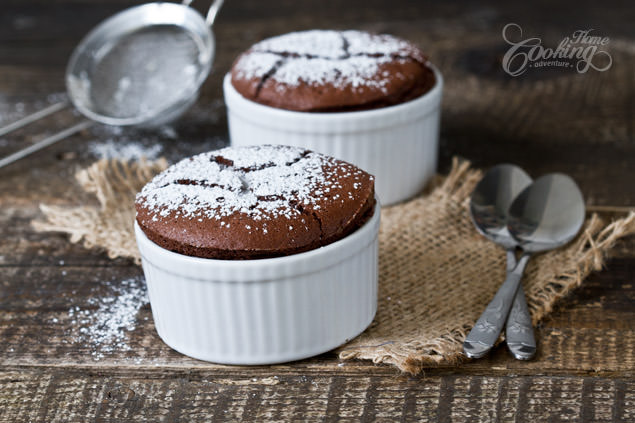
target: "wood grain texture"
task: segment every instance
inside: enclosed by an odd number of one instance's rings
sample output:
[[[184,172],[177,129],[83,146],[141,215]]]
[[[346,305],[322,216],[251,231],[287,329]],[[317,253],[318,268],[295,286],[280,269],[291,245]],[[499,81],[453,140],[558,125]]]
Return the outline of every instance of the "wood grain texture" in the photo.
[[[134,329],[124,334],[127,348],[104,351],[78,333],[82,324],[68,312],[72,307],[95,312],[95,299],[114,296],[123,280],[141,277],[141,270],[126,260],[110,260],[102,253],[71,244],[64,235],[34,233],[29,221],[40,216],[38,203],[73,204],[94,200],[74,190],[73,173],[96,159],[90,145],[110,139],[139,139],[147,146],[159,144],[169,160],[224,146],[228,141],[220,79],[240,51],[262,38],[294,30],[317,28],[357,28],[396,34],[419,43],[441,69],[445,79],[439,170],[447,171],[452,156],[459,154],[482,168],[504,161],[520,164],[534,176],[551,171],[569,172],[579,183],[589,205],[635,207],[635,77],[635,35],[630,2],[547,2],[511,3],[493,0],[475,5],[466,1],[428,3],[374,0],[339,2],[333,0],[275,1],[240,0],[226,2],[214,30],[218,43],[213,73],[203,87],[199,101],[172,129],[177,133],[131,130],[123,136],[101,126],[81,133],[0,171],[0,422],[113,421],[362,421],[521,422],[528,421],[635,422],[635,238],[620,241],[604,271],[595,273],[538,328],[539,354],[533,362],[518,362],[501,347],[486,359],[470,362],[458,368],[434,368],[416,379],[399,374],[389,367],[362,362],[340,362],[332,353],[286,365],[249,367],[222,366],[187,358],[164,346],[154,330],[149,305],[143,305],[135,316]],[[0,126],[63,98],[65,63],[77,41],[100,20],[140,0],[5,0],[0,18]],[[609,36],[614,65],[608,72],[579,75],[555,71],[535,72],[517,79],[505,76],[499,61],[506,48],[499,31],[507,22],[521,23],[528,36],[539,36],[551,47],[576,29],[594,28],[597,33]],[[0,157],[82,119],[69,109],[0,140]],[[195,2],[202,11],[206,2]],[[619,215],[603,213],[607,219]]]
[[[274,377],[275,383],[260,377],[247,378],[241,373],[232,374],[230,379],[217,379],[214,374],[201,371],[178,372],[168,371],[148,373],[131,371],[109,370],[97,374],[59,369],[13,369],[0,374],[0,422],[29,421],[64,422],[86,420],[102,422],[119,421],[155,422],[160,421],[268,421],[279,422],[302,421],[388,421],[456,422],[591,421],[595,422],[632,421],[635,414],[630,406],[634,400],[635,381],[620,378],[531,376],[527,377],[450,375],[403,379],[392,376],[310,375],[283,375]]]
[[[64,263],[64,266],[0,266],[0,282],[7,288],[0,302],[0,336],[3,341],[0,345],[0,365],[13,366],[49,366],[70,368],[97,369],[104,367],[225,369],[231,368],[184,357],[163,344],[155,332],[149,305],[143,305],[135,316],[135,329],[125,333],[126,349],[110,351],[98,342],[82,336],[80,330],[84,326],[78,320],[77,309],[91,313],[96,312],[95,300],[116,296],[120,281],[142,276],[141,269],[135,266],[79,266]],[[608,266],[608,271],[592,275],[572,298],[537,329],[540,346],[536,360],[527,362],[512,360],[503,346],[491,357],[469,363],[462,367],[462,371],[478,374],[517,372],[524,374],[542,374],[546,372],[556,375],[571,374],[581,375],[596,374],[608,376],[621,375],[635,376],[635,331],[631,323],[635,320],[635,289],[631,283],[635,270],[635,266],[630,259],[613,259]],[[301,367],[308,372],[337,372],[341,368],[332,366],[338,362],[333,355],[327,354],[316,360],[303,361],[291,366],[265,366],[260,369],[287,372]],[[343,364],[347,368],[363,374],[373,368],[373,372],[393,373],[394,369],[355,362]],[[17,287],[10,281],[21,281]]]

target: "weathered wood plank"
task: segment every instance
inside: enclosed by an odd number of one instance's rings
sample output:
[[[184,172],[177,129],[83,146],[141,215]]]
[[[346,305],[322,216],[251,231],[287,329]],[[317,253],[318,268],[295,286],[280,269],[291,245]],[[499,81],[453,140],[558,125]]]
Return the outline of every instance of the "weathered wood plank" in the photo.
[[[59,369],[53,370],[15,369],[0,373],[0,422],[40,421],[55,422],[90,420],[103,422],[123,420],[145,422],[166,421],[173,422],[262,420],[283,422],[294,421],[442,421],[469,422],[560,421],[583,422],[631,421],[635,416],[635,381],[626,379],[533,376],[522,378],[511,376],[471,376],[451,375],[399,380],[403,389],[395,390],[395,379],[390,375],[352,378],[334,375],[286,375],[248,378],[236,373],[229,379],[215,378],[215,374],[204,371],[165,372],[152,375],[130,371],[106,371],[97,374]]]
[[[0,280],[4,293],[0,300],[0,337],[4,340],[0,347],[0,366],[60,366],[96,369],[115,366],[146,368],[162,367],[193,368],[225,368],[182,356],[163,344],[154,330],[149,304],[139,296],[127,311],[132,324],[131,331],[122,330],[104,334],[97,325],[104,319],[119,318],[106,301],[131,291],[122,281],[136,281],[134,287],[143,288],[142,270],[135,266],[77,266],[64,264],[64,266],[0,267]],[[635,375],[635,331],[632,326],[635,316],[635,287],[632,283],[635,267],[632,259],[613,259],[608,266],[611,271],[592,275],[580,290],[566,301],[537,331],[540,348],[535,361],[525,362],[513,360],[503,347],[489,358],[464,365],[462,371],[480,374],[489,372],[502,373],[512,371],[524,374],[570,374]],[[337,373],[342,369],[334,366],[337,362],[332,354],[318,359],[280,367],[291,372],[298,368],[312,368],[316,372]],[[359,373],[370,371],[371,364],[345,364]],[[393,368],[385,367],[380,373],[393,373]],[[245,374],[250,374],[250,368],[244,368]]]
[[[630,129],[632,116],[635,112],[626,104],[628,97],[615,95],[616,114],[606,123],[601,124],[592,115],[598,110],[593,106],[576,118],[577,129],[558,128],[559,122],[567,120],[565,100],[543,111],[536,119],[542,123],[530,127],[533,132],[524,134],[505,127],[504,123],[519,119],[507,112],[505,103],[492,107],[491,93],[502,93],[512,88],[523,103],[541,108],[549,96],[539,97],[532,93],[532,86],[518,87],[506,86],[462,87],[461,83],[470,80],[470,75],[456,75],[455,88],[448,87],[444,107],[444,120],[453,124],[443,126],[441,149],[441,170],[447,169],[451,156],[459,155],[473,160],[476,165],[485,167],[504,161],[512,161],[521,165],[534,175],[555,171],[568,172],[578,181],[589,203],[600,205],[633,206],[635,202],[634,194],[628,183],[635,175],[635,171],[630,164],[635,154],[635,146]],[[0,191],[18,194],[10,200],[19,204],[50,199],[71,201],[72,193],[65,189],[72,181],[72,174],[78,166],[87,166],[93,159],[89,151],[89,142],[109,137],[102,131],[89,130],[1,171]],[[216,91],[213,97],[205,99],[179,124],[174,126],[180,142],[156,134],[156,143],[161,144],[166,154],[173,159],[220,146],[218,139],[227,140],[223,109],[217,106],[220,94]],[[0,149],[0,154],[4,155],[36,139],[38,134],[52,133],[52,123],[58,129],[78,120],[77,116],[62,115],[11,136]],[[215,113],[219,123],[210,125],[204,117]],[[597,129],[609,125],[615,133],[597,134]],[[62,160],[69,151],[78,155],[79,161]],[[473,101],[463,95],[464,88],[475,92]],[[578,102],[574,92],[566,102]],[[557,91],[561,89],[557,84],[544,92]],[[31,85],[33,81],[27,80],[20,84]],[[23,179],[26,170],[32,175]],[[32,78],[45,77],[45,72]],[[28,110],[37,109],[31,105]]]
[[[421,43],[444,72],[446,81],[441,148],[441,168],[446,170],[451,156],[458,155],[471,159],[479,166],[487,166],[503,161],[512,161],[524,166],[534,175],[552,171],[567,172],[577,179],[591,204],[633,206],[635,199],[628,183],[635,175],[630,158],[635,157],[633,88],[631,78],[635,64],[630,41],[616,40],[617,47],[611,51],[615,64],[609,71],[578,75],[547,72],[544,77],[506,78],[498,62],[505,46],[500,36],[500,19],[479,18],[468,13],[456,15],[457,6],[439,7],[438,16],[418,13],[415,4],[405,4],[362,19],[357,8],[341,8],[337,19],[312,13],[308,22],[294,21],[300,29],[305,26],[340,26],[363,21],[362,27],[401,34]],[[35,104],[52,92],[64,92],[64,62],[45,62],[51,54],[67,57],[60,46],[51,47],[51,40],[67,40],[73,33],[79,38],[93,21],[97,22],[123,4],[94,8],[98,1],[75,5],[76,11],[45,4],[42,9],[20,3],[12,4],[13,16],[28,15],[43,26],[39,31],[23,31],[0,36],[22,51],[25,43],[38,50],[27,53],[32,64],[7,64],[1,67],[0,89],[7,94],[2,107],[19,103],[26,113],[37,108]],[[261,21],[250,18],[260,5],[256,1],[240,5],[228,4],[216,29],[219,46],[213,74],[203,88],[199,106],[174,127],[182,141],[172,157],[189,155],[202,137],[217,136],[226,137],[223,111],[216,125],[210,125],[206,118],[210,105],[221,98],[221,77],[238,53],[259,38],[289,30],[289,18],[307,17],[306,10],[289,4],[274,11],[260,10]],[[55,159],[72,150],[85,159],[72,164],[87,163],[85,142],[101,136],[93,131],[86,132],[1,172],[0,191],[21,193],[30,198],[59,198],[60,187],[70,183],[69,163]],[[23,133],[8,138],[0,153],[4,154],[33,139]],[[80,12],[88,17],[70,25],[61,34],[55,22],[68,14]],[[612,20],[593,16],[606,28],[621,27]],[[74,118],[63,115],[52,122],[60,127],[67,125]],[[571,15],[571,25],[577,18],[581,23],[589,11],[577,11]],[[169,150],[175,141],[157,136],[157,141]],[[51,129],[49,122],[32,128],[34,134]],[[551,29],[546,35],[556,43],[562,35]],[[485,25],[488,30],[470,31],[476,24]],[[46,38],[34,44],[29,36]],[[33,172],[31,178],[21,178],[28,169]],[[0,57],[14,57],[10,52],[0,52]],[[525,16],[529,20],[537,17],[534,11]],[[492,5],[493,17],[501,5]],[[449,20],[439,25],[439,15]],[[10,11],[2,15],[14,20]]]
[[[454,154],[465,157],[482,167],[505,161],[521,164],[534,176],[555,170],[571,174],[579,183],[590,205],[634,206],[635,99],[635,36],[628,2],[616,2],[609,7],[559,5],[551,14],[531,3],[487,2],[477,7],[463,0],[423,6],[417,2],[352,1],[345,4],[320,0],[264,2],[245,0],[226,3],[214,29],[218,42],[214,73],[203,87],[200,100],[172,129],[177,134],[132,132],[121,138],[101,127],[82,133],[0,172],[0,340],[0,421],[204,421],[215,420],[436,421],[635,421],[635,344],[634,238],[621,242],[605,271],[593,275],[538,328],[539,356],[529,363],[514,361],[502,347],[490,357],[455,368],[430,369],[421,379],[398,375],[392,368],[361,362],[340,363],[332,353],[297,363],[268,367],[227,367],[191,360],[168,349],[155,334],[149,306],[143,305],[134,317],[134,327],[113,350],[101,351],[80,332],[81,320],[99,313],[99,299],[115,296],[122,281],[140,277],[141,271],[124,260],[109,261],[103,254],[70,244],[63,235],[34,233],[29,225],[40,203],[72,204],[92,200],[72,188],[72,173],[93,160],[89,143],[113,138],[125,143],[137,137],[147,145],[160,144],[170,160],[225,145],[227,136],[220,79],[240,50],[265,37],[293,30],[321,27],[356,28],[395,33],[420,43],[443,72],[446,82],[439,163],[443,172]],[[76,43],[95,23],[138,0],[6,0],[0,19],[0,126],[61,98],[65,62]],[[574,75],[556,72],[535,73],[522,78],[506,78],[499,64],[506,47],[499,34],[503,24],[514,21],[552,47],[574,30],[592,27],[612,38],[609,47],[615,64],[608,72]],[[65,111],[28,129],[0,139],[0,157],[37,139],[38,134],[50,133],[80,118]],[[89,314],[68,313],[72,306]],[[201,11],[207,5],[194,2]]]
[[[80,266],[125,266],[130,264],[129,260],[123,259],[111,260],[101,251],[97,249],[88,250],[79,245],[70,243],[67,235],[59,233],[43,233],[35,232],[31,225],[32,220],[44,218],[37,204],[28,199],[17,199],[11,196],[0,197],[0,266],[58,266],[62,261],[65,265]],[[629,237],[619,241],[610,255],[615,258],[635,258],[635,237]],[[42,200],[48,204],[64,204],[76,206],[82,202],[94,202],[93,198],[86,196],[82,198],[62,198]],[[607,222],[614,218],[623,216],[623,214],[616,214],[600,213]],[[16,203],[26,203],[17,207]]]

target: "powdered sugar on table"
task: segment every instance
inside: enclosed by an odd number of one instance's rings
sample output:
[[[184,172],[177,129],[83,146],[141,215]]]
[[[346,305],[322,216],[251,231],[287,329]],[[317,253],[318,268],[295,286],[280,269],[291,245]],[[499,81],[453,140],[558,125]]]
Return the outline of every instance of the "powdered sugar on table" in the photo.
[[[110,353],[130,350],[127,340],[127,334],[136,328],[137,315],[141,307],[148,303],[147,293],[145,283],[142,278],[131,278],[116,284],[108,283],[113,295],[102,296],[89,299],[88,303],[90,307],[83,309],[78,306],[71,307],[67,313],[72,320],[73,326],[79,326],[78,332],[75,336],[76,342],[84,343],[90,347],[92,356],[96,361]]]
[[[163,149],[161,144],[146,145],[140,142],[120,142],[116,140],[111,139],[101,142],[94,142],[88,145],[88,149],[93,155],[101,159],[110,159],[114,158],[124,160],[139,160],[143,158],[150,160],[156,159],[161,153]]]

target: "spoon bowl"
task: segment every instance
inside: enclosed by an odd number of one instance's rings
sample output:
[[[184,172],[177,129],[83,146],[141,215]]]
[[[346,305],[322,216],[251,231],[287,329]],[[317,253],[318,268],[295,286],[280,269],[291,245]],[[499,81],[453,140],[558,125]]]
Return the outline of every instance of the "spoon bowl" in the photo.
[[[502,164],[491,168],[477,185],[471,197],[470,206],[470,215],[478,231],[487,238],[507,248],[515,248],[517,241],[511,235],[507,229],[508,210],[516,197],[533,182],[530,176],[522,169],[517,166],[509,164]]]
[[[509,210],[508,225],[509,232],[517,241],[520,247],[527,253],[535,253],[560,247],[573,239],[579,231],[584,221],[585,215],[585,207],[583,197],[575,182],[567,175],[555,173],[544,176],[538,179],[530,186],[521,192],[511,205]]]

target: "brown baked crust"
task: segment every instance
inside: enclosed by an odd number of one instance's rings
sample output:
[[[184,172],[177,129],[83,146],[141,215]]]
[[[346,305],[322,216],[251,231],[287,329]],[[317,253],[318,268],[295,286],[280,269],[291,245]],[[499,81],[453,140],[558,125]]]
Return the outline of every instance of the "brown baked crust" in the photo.
[[[203,154],[181,161],[153,179],[136,197],[137,222],[148,238],[158,245],[168,250],[195,257],[242,260],[285,256],[314,249],[334,242],[350,234],[363,225],[372,215],[375,203],[373,177],[351,164],[299,148],[283,146],[255,146],[251,147],[230,148]],[[225,196],[222,202],[217,202],[218,196]],[[234,159],[248,156],[239,163]],[[256,157],[255,161],[249,163],[249,157]]]
[[[309,112],[336,112],[374,109],[399,104],[421,96],[435,85],[435,76],[422,52],[413,43],[388,35],[376,35],[358,31],[323,31],[315,30],[287,34],[265,40],[256,44],[237,58],[232,67],[231,74],[232,85],[245,98],[264,105],[289,110]]]

